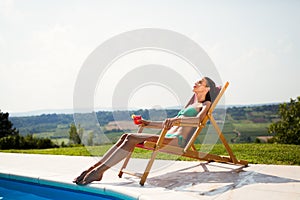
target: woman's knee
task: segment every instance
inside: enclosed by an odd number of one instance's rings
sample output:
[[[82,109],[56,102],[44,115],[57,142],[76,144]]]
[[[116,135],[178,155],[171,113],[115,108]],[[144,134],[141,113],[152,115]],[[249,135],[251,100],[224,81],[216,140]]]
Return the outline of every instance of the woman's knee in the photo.
[[[123,143],[126,138],[127,138],[128,134],[124,133],[126,134],[122,134],[119,139],[117,143],[115,144],[118,146]]]
[[[126,141],[131,142],[136,138],[131,134],[129,133],[127,134],[126,135]]]
[[[125,133],[121,135],[120,139],[123,140],[130,134],[127,133]]]
[[[126,141],[126,143],[133,145],[135,145],[144,141],[145,141],[145,138],[139,137],[139,135],[133,134],[128,134],[125,141]]]
[[[138,140],[138,138],[135,134],[129,133],[126,133],[122,134],[122,135],[119,140],[124,141],[122,142],[126,141],[124,142],[131,142],[129,143],[134,142]]]

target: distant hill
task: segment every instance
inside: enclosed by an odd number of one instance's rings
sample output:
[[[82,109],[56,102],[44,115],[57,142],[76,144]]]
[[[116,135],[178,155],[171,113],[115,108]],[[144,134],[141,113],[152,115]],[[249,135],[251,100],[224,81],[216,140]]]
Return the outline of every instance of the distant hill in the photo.
[[[229,142],[234,143],[249,143],[254,142],[261,138],[268,138],[271,136],[268,132],[268,128],[270,124],[279,120],[278,110],[279,108],[279,104],[272,104],[268,105],[261,105],[257,106],[253,105],[243,106],[231,106],[226,108],[226,119],[223,128],[224,135]],[[61,114],[53,113],[51,114],[44,114],[33,116],[10,117],[14,127],[18,129],[21,135],[33,134],[35,137],[49,138],[59,145],[63,142],[68,144],[68,132],[71,124],[74,123],[74,118],[73,114]],[[125,111],[100,111],[96,112],[97,119],[104,133],[111,141],[116,142],[119,137],[122,133],[130,131],[131,132],[137,130],[131,130],[136,126],[131,126],[132,122],[130,116],[132,114],[142,115],[144,119],[149,119],[151,115],[151,120],[163,120],[167,117],[175,117],[180,109],[157,110],[151,109],[139,109],[141,110]],[[90,125],[94,126],[94,122],[91,119],[91,115],[87,113],[88,114],[82,114],[82,122],[86,121],[85,131],[90,132],[94,130],[89,128]],[[204,141],[207,128],[205,128],[197,139],[196,143],[201,143]],[[218,109],[216,109],[215,116],[217,120],[219,114]],[[214,134],[210,135],[214,137]]]
[[[21,116],[17,117],[15,116],[9,117],[15,127],[19,130],[22,135],[31,134],[36,134],[46,132],[54,132],[60,129],[67,130],[70,124],[74,123],[73,114],[61,114],[54,113],[50,114],[45,114],[30,116]],[[278,112],[279,104],[270,104],[268,105],[261,105],[257,106],[253,105],[243,106],[229,106],[226,111],[226,121],[229,123],[271,123],[278,120]],[[109,123],[114,121],[114,114],[110,111],[97,111],[96,114],[99,122],[103,127]],[[141,109],[139,110],[132,111],[132,113],[142,115],[144,119],[149,119],[149,112],[152,117],[156,110]],[[128,116],[128,111],[119,111],[119,116],[123,116],[119,120],[131,121],[130,116]],[[176,115],[179,109],[170,109],[166,111],[167,117],[172,117]]]
[[[279,104],[270,104],[270,105],[250,106],[237,107],[233,107],[227,108],[227,114],[233,119],[231,120],[240,121],[247,120],[252,122],[255,123],[271,123],[277,120],[278,118]]]
[[[75,110],[71,109],[49,109],[47,110],[36,110],[24,112],[11,112],[10,115],[12,117],[25,117],[36,116],[52,114],[73,114]],[[271,103],[269,104],[251,104],[245,105],[241,104],[231,105],[226,105],[226,108],[230,108],[234,107],[238,108],[239,107],[257,107],[269,105],[274,105],[276,106],[280,104],[281,103]],[[95,108],[96,112],[105,111],[113,111],[112,108]],[[178,110],[182,108],[178,106],[174,106],[166,108],[166,110]],[[129,108],[125,110],[137,110],[139,109],[133,108]]]
[[[51,114],[43,114],[34,116],[30,116],[10,117],[10,121],[11,120],[15,128],[17,128],[22,135],[31,134],[35,134],[47,132],[54,132],[58,129],[62,129],[67,130],[70,124],[74,122],[73,114],[59,114],[53,113]],[[97,111],[96,114],[98,121],[102,127],[111,122],[115,121],[113,113],[118,116],[118,120],[131,121],[130,115],[128,115],[128,111],[119,111],[115,112],[107,111]],[[131,111],[132,114],[142,115],[144,119],[149,119],[149,111],[153,114],[156,111],[147,110],[140,109],[140,110]],[[167,110],[167,117],[175,116],[179,110]]]

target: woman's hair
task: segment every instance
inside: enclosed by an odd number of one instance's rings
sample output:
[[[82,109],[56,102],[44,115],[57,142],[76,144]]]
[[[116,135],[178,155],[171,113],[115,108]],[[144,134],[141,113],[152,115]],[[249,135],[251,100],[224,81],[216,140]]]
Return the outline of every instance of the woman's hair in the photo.
[[[204,77],[206,81],[207,85],[207,87],[210,87],[210,91],[206,94],[205,101],[211,101],[209,102],[213,103],[219,93],[220,89],[219,91],[219,88],[217,88],[215,82],[211,79],[208,77]]]

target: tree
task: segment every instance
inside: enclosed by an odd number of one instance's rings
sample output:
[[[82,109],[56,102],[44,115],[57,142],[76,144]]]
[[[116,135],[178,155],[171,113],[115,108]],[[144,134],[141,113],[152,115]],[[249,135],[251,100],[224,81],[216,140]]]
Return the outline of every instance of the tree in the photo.
[[[275,135],[274,141],[279,142],[277,143],[291,144],[295,144],[299,145],[300,143],[300,96],[295,99],[296,100],[291,99],[289,103],[284,103],[279,105],[279,114],[281,119],[277,122],[270,125],[269,127],[269,131],[270,133],[274,133]]]
[[[12,123],[9,119],[9,115],[8,113],[4,113],[0,111],[0,138],[6,137],[12,135],[10,136],[15,136],[19,134],[18,130],[15,129],[17,128],[13,128],[13,124]]]
[[[75,124],[72,123],[70,127],[69,134],[69,139],[71,144],[81,144],[81,139],[78,132],[77,133],[77,129],[75,125]]]
[[[87,143],[88,146],[92,146],[93,144],[94,132],[93,131],[89,133]]]

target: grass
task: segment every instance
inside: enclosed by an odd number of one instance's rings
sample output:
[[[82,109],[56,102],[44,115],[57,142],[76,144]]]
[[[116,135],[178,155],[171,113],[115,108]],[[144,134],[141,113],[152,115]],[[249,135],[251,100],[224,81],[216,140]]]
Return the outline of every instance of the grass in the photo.
[[[287,165],[300,165],[300,145],[273,144],[258,144],[250,143],[248,144],[232,144],[230,145],[234,153],[238,159],[247,160],[251,164],[264,164]],[[1,150],[2,152],[17,153],[42,154],[64,155],[77,156],[102,156],[112,145],[101,145],[103,146],[81,147],[74,147],[58,148],[35,150]],[[217,144],[213,146],[202,146],[202,149],[210,149],[206,151],[214,154],[223,155],[227,155],[226,151],[222,144]],[[152,152],[142,149],[136,148],[133,154],[133,158],[149,158]],[[157,158],[159,159],[172,160],[192,160],[186,158],[160,153]],[[197,149],[201,149],[201,145],[196,145]]]

